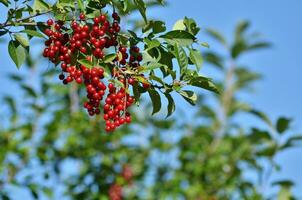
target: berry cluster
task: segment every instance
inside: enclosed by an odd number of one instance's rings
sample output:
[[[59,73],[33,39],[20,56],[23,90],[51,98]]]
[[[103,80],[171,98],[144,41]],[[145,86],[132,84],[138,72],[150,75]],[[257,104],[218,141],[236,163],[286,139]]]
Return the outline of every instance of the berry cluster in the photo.
[[[88,99],[84,104],[84,108],[86,108],[90,116],[101,114],[100,106],[104,96],[107,95],[103,109],[104,115],[103,117],[106,122],[106,131],[111,132],[121,125],[127,123],[131,123],[131,118],[130,113],[126,110],[136,101],[129,93],[128,87],[138,82],[134,75],[145,77],[141,74],[138,74],[138,69],[142,60],[142,55],[139,48],[135,46],[128,48],[120,43],[118,38],[120,30],[120,17],[115,11],[112,15],[112,24],[106,15],[102,14],[92,19],[87,19],[84,14],[79,14],[79,20],[65,21],[55,21],[50,19],[46,22],[48,27],[44,33],[49,37],[45,42],[45,48],[42,55],[47,58],[52,62],[60,65],[62,72],[58,77],[65,85],[74,81],[77,83],[85,85]],[[111,54],[114,48],[114,55],[116,55],[110,64],[106,63],[106,66],[100,67],[104,62],[105,56]],[[146,80],[141,83],[144,88],[151,86]],[[105,67],[111,72],[105,75]],[[126,74],[130,69],[131,73]],[[85,62],[91,63],[89,66]],[[117,80],[121,84],[116,84]],[[84,65],[81,61],[85,60]]]
[[[117,184],[114,184],[110,186],[109,191],[109,199],[112,200],[121,200],[122,198],[122,188],[121,186]]]
[[[121,200],[122,198],[122,193],[123,189],[122,185],[115,183],[111,185],[109,189],[109,199],[112,200]],[[131,184],[133,177],[133,173],[132,168],[128,165],[124,165],[121,174],[122,179],[124,182],[124,184]]]
[[[131,117],[129,112],[126,112],[126,109],[131,106],[134,102],[135,101],[133,97],[126,93],[124,87],[119,90],[111,83],[109,84],[108,85],[109,93],[105,101],[104,110],[104,120],[106,120],[106,131],[111,131],[123,124],[126,123],[130,123],[131,121]],[[122,117],[121,113],[125,113],[125,117]]]
[[[133,177],[133,173],[132,168],[128,165],[124,165],[122,171],[121,176],[122,174],[123,179],[128,182],[131,182]]]

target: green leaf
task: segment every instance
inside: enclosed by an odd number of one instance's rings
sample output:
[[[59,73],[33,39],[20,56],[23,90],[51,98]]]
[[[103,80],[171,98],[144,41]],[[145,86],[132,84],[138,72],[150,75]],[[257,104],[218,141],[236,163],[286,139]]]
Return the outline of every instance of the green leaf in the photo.
[[[9,97],[11,96],[7,96],[2,99],[6,102],[6,104],[10,105],[9,106],[11,111],[14,115],[17,113],[17,108],[16,103],[14,99],[15,98]]]
[[[152,20],[150,21],[144,26],[143,31],[144,33],[151,29],[152,29],[152,33],[155,34],[161,33],[166,31],[166,26],[164,22],[160,21],[156,20],[158,21],[154,21]]]
[[[192,105],[196,105],[197,100],[197,96],[196,93],[195,93],[192,91],[184,90],[178,91],[178,93],[188,102]]]
[[[147,38],[145,38],[144,41],[147,46],[148,47],[144,50],[147,51],[148,51],[152,49],[160,46],[162,44],[156,39],[151,40]]]
[[[151,62],[149,63],[144,67],[140,67],[139,72],[149,72],[149,71],[157,69],[163,67],[167,67],[162,64],[157,62]]]
[[[202,42],[199,44],[203,47],[210,48],[210,45],[206,42]]]
[[[10,3],[9,0],[0,0],[0,4],[1,3],[7,7],[8,7]]]
[[[207,34],[208,34],[213,38],[218,41],[222,44],[225,45],[227,44],[225,39],[222,35],[222,34],[215,30],[211,29],[208,29],[206,30]]]
[[[200,71],[201,68],[203,63],[203,58],[200,51],[193,49],[190,48],[189,50],[190,52],[190,58],[192,62],[193,62],[196,67],[196,70],[199,71]]]
[[[184,73],[186,71],[188,64],[188,58],[185,51],[180,45],[176,44],[175,47],[175,55],[177,59],[181,72],[182,73]]]
[[[146,23],[147,23],[146,10],[146,6],[143,0],[133,0],[134,2],[137,6],[145,22]]]
[[[232,58],[236,59],[240,55],[247,50],[247,46],[246,41],[245,42],[242,38],[241,40],[236,41],[234,45],[232,46],[231,51]]]
[[[168,111],[166,118],[167,118],[172,115],[173,112],[174,114],[175,108],[175,104],[174,100],[170,94],[169,93],[165,93],[165,95],[168,101],[167,111]]]
[[[81,59],[83,60],[78,60],[78,64],[79,63],[84,66],[89,68],[93,68],[93,63],[89,61],[86,59]]]
[[[273,124],[266,114],[257,110],[253,109],[246,110],[248,111],[248,112],[256,116],[262,120],[268,125],[271,127],[273,127]]]
[[[24,47],[28,47],[29,46],[29,42],[27,37],[26,39],[22,34],[16,33],[18,34],[14,34],[14,38]]]
[[[258,151],[256,153],[257,156],[266,157],[272,158],[277,152],[278,150],[278,146],[275,142],[271,142],[269,143],[263,148],[262,148]]]
[[[174,30],[186,30],[186,25],[185,27],[184,20],[182,19],[180,20],[179,20],[174,24],[173,29]]]
[[[36,98],[37,96],[37,95],[33,88],[29,87],[29,86],[22,84],[21,87],[29,96]]]
[[[247,136],[249,140],[253,142],[254,143],[261,143],[268,142],[272,140],[270,133],[266,131],[260,130],[256,128],[252,128],[252,132],[251,134]]]
[[[77,0],[77,4],[79,8],[82,12],[85,12],[85,10],[82,0]]]
[[[194,19],[185,17],[183,23],[185,24],[186,28],[186,30],[195,36],[196,35],[197,35],[200,30],[200,29],[197,25],[197,24]]]
[[[154,115],[154,114],[159,112],[161,108],[161,98],[158,92],[154,89],[149,89],[148,92],[152,102],[153,108],[152,115]]]
[[[223,69],[224,67],[223,62],[223,58],[221,56],[214,52],[207,52],[203,54],[204,60],[209,63],[219,68],[219,69]]]
[[[188,32],[183,30],[176,30],[168,32],[166,34],[159,36],[162,38],[166,39],[166,41],[172,44],[178,43],[181,46],[189,46],[193,44],[196,40],[195,36]]]
[[[301,135],[297,135],[297,136],[290,137],[280,148],[282,150],[289,148],[298,146],[300,144],[301,146],[302,137]]]
[[[291,187],[295,185],[294,182],[293,182],[290,180],[280,180],[282,181],[277,181],[272,183],[273,186],[277,185],[287,187]]]
[[[288,186],[281,186],[281,188],[278,194],[278,196],[277,200],[291,200],[292,194],[290,189],[292,188]]]
[[[43,34],[37,31],[33,30],[25,29],[27,30],[23,30],[22,32],[27,34],[31,36],[42,38],[46,38]]]
[[[247,50],[255,50],[264,48],[268,48],[271,47],[271,43],[267,42],[259,42],[252,44],[247,47]]]
[[[10,41],[8,45],[8,51],[10,56],[16,65],[18,69],[19,69],[22,64],[24,63],[26,55],[26,51],[25,49],[19,42],[15,41]]]
[[[33,9],[35,13],[38,12],[38,13],[41,12],[46,11],[50,9],[50,5],[43,0],[35,0],[33,5]]]
[[[201,88],[214,92],[218,94],[220,93],[218,89],[215,84],[211,81],[211,79],[201,76],[197,76],[199,77],[195,77],[190,80],[188,84],[189,85],[195,86]]]
[[[6,31],[0,31],[0,36],[6,35],[5,34],[9,31],[4,30]]]
[[[109,54],[104,57],[103,62],[106,63],[112,63],[117,56],[115,53],[111,53],[113,54]]]
[[[277,132],[281,134],[283,133],[288,129],[290,125],[291,119],[286,118],[282,117],[278,119],[276,125],[276,130],[279,131]]]
[[[243,21],[239,22],[236,28],[235,35],[235,40],[240,40],[242,38],[242,34],[247,30],[250,25],[251,24],[247,21]]]
[[[46,24],[42,22],[37,22],[37,27],[43,34],[47,28],[49,27],[47,26],[46,25]]]

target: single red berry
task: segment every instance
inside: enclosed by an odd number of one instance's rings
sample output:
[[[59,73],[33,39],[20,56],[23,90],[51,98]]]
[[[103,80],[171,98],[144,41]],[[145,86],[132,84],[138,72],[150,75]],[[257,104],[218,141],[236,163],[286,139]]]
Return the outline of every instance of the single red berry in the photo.
[[[79,17],[80,19],[81,20],[85,20],[85,16],[82,12]]]
[[[47,25],[50,26],[52,26],[54,22],[52,19],[48,19],[47,21]]]

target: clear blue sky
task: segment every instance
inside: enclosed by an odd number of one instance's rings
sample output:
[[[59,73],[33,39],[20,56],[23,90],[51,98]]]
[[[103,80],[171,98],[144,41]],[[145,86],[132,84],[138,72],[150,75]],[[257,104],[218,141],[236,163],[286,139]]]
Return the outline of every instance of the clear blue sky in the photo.
[[[284,115],[294,118],[293,129],[294,133],[302,133],[302,94],[299,86],[302,86],[301,70],[302,64],[302,28],[301,24],[302,16],[302,0],[297,0],[224,0],[171,0],[168,7],[150,11],[150,15],[157,17],[167,22],[169,28],[179,19],[186,16],[196,19],[200,26],[205,28],[210,27],[218,29],[223,33],[230,36],[236,23],[243,18],[252,21],[253,29],[259,31],[274,44],[272,49],[253,54],[243,60],[251,66],[256,71],[264,75],[264,79],[256,85],[256,92],[249,101],[256,107],[267,113],[274,119],[280,115]],[[302,197],[302,149],[295,149],[283,153],[278,156],[277,161],[282,164],[282,171],[272,177],[275,179],[288,178],[293,180],[298,183],[295,189],[295,193]],[[14,90],[7,86],[8,82],[3,80],[8,71],[14,71],[15,69],[11,61],[7,59],[7,47],[1,44],[0,53],[1,62],[0,73],[0,96]],[[207,41],[211,44],[207,37],[201,40]],[[4,10],[0,8],[1,13]]]

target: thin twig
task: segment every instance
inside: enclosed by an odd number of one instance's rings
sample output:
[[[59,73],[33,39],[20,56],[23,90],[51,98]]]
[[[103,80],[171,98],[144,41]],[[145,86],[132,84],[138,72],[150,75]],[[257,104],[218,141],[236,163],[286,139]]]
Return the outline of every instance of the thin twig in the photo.
[[[5,23],[1,24],[0,23],[0,28],[2,29],[9,26],[17,26],[32,25],[37,25],[36,23],[32,22],[23,22],[23,21],[43,15],[48,13],[52,11],[50,10],[44,12],[33,14],[35,15],[31,15],[27,17],[20,19],[17,20],[12,22],[6,21]]]

